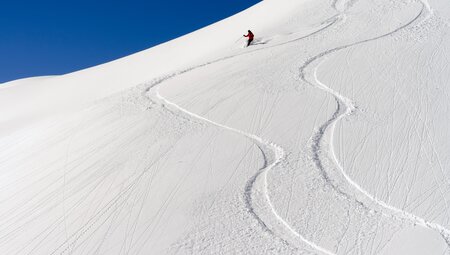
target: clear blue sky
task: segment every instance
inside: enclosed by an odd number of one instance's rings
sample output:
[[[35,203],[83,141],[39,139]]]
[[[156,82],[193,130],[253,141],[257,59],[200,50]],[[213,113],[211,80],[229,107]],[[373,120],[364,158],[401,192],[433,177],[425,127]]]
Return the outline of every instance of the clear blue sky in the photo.
[[[120,0],[91,0],[59,1],[45,0],[25,0],[23,1],[3,1],[0,7],[0,83],[20,78],[33,76],[62,74],[82,69],[122,57],[180,36],[215,22],[256,4],[259,0],[223,0],[219,1],[209,0],[146,0]]]

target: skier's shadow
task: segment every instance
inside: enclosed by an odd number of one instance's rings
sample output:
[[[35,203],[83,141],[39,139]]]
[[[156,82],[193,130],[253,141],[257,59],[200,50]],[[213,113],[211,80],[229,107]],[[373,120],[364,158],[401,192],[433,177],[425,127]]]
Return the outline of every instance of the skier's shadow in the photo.
[[[255,40],[251,43],[254,45],[259,45],[266,44],[271,41],[269,40],[265,39],[267,40],[259,39],[261,40]]]
[[[255,40],[250,44],[253,45],[264,45],[268,43],[269,41],[270,43],[270,39],[264,39],[266,40],[262,39],[257,39],[259,40]]]

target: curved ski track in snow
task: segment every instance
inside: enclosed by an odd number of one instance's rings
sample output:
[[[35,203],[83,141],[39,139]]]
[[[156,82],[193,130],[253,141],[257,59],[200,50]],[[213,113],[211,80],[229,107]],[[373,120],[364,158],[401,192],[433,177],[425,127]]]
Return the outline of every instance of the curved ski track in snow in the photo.
[[[309,82],[305,76],[305,69],[318,60],[338,51],[355,46],[390,36],[418,21],[421,23],[432,17],[433,12],[429,4],[425,1],[421,1],[422,8],[419,14],[412,20],[406,24],[386,34],[347,45],[327,50],[309,59],[300,69],[300,75],[302,80],[330,94],[335,98],[337,105],[337,109],[331,118],[321,126],[313,137],[313,146],[312,144],[313,158],[317,166],[322,172],[323,176],[327,183],[340,193],[346,195],[337,187],[332,182],[328,176],[320,158],[321,143],[328,129],[330,132],[330,137],[329,148],[332,158],[340,172],[348,183],[378,205],[394,213],[390,215],[382,212],[384,215],[408,221],[411,223],[433,230],[438,231],[449,247],[450,245],[450,230],[436,223],[430,222],[418,216],[411,213],[395,207],[385,202],[380,200],[368,192],[352,179],[345,171],[337,158],[334,148],[334,134],[336,123],[345,117],[352,115],[355,109],[353,102],[349,99],[322,83],[317,76],[317,70],[322,62],[318,63],[315,67],[313,72],[314,82]],[[426,13],[427,15],[420,21],[418,19]],[[346,110],[340,112],[343,105]]]
[[[274,234],[273,232],[261,218],[256,214],[252,204],[253,199],[251,193],[253,189],[253,186],[257,179],[262,176],[264,183],[264,190],[263,190],[265,198],[272,213],[280,224],[281,223],[291,234],[300,239],[300,240],[316,250],[329,255],[335,254],[334,253],[308,240],[294,229],[278,214],[273,205],[268,194],[268,180],[267,175],[269,171],[282,162],[282,161],[285,156],[285,152],[283,148],[276,144],[265,140],[259,136],[236,129],[213,121],[185,109],[161,96],[156,85],[160,85],[162,81],[153,85],[149,92],[153,94],[157,99],[161,101],[163,105],[169,106],[187,115],[220,128],[243,136],[253,141],[259,147],[265,159],[268,153],[262,148],[270,148],[276,159],[269,165],[259,170],[247,183],[245,189],[245,199],[247,210],[267,232]],[[186,72],[190,71],[199,67],[187,70]],[[177,75],[174,75],[169,77],[172,78]],[[178,74],[186,73],[184,71]],[[281,240],[285,243],[288,241]]]
[[[178,111],[209,124],[217,127],[243,136],[253,141],[261,151],[265,159],[265,166],[257,172],[246,184],[244,197],[248,211],[266,231],[274,235],[273,231],[269,228],[265,222],[256,214],[252,204],[253,199],[251,193],[253,189],[255,182],[262,176],[264,183],[264,195],[271,212],[275,217],[278,222],[294,236],[314,249],[322,253],[329,255],[336,254],[324,248],[307,239],[290,226],[277,212],[270,199],[268,189],[268,172],[281,163],[286,154],[284,149],[278,145],[253,134],[231,127],[221,124],[189,111],[165,98],[160,94],[158,89],[161,84],[166,81],[177,76],[202,67],[246,54],[279,46],[309,37],[322,31],[336,23],[340,17],[335,17],[330,23],[316,31],[305,36],[275,45],[240,54],[230,56],[193,67],[175,73],[155,80],[148,85],[144,93],[151,97],[156,98],[164,106],[169,106]],[[273,162],[267,165],[266,158],[268,153],[262,148],[270,148],[275,158]],[[281,238],[282,243],[288,243],[287,241]]]

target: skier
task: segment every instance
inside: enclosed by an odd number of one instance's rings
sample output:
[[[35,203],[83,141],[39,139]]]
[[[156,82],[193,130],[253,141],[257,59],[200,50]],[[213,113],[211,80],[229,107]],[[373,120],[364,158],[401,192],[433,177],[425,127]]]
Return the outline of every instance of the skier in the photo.
[[[248,37],[247,47],[250,45],[254,38],[254,34],[249,30],[248,29],[248,33],[247,35],[243,35],[244,37]]]

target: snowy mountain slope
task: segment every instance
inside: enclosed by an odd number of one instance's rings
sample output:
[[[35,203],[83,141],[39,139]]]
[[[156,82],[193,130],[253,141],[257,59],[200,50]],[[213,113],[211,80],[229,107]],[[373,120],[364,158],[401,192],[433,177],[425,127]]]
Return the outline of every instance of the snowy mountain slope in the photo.
[[[8,100],[1,109],[7,126],[0,141],[0,226],[0,253],[5,254],[353,254],[449,254],[448,180],[448,108],[449,76],[447,11],[443,1],[304,1],[266,1],[239,15],[169,43],[109,64],[60,77],[38,80],[19,81],[0,91],[0,97]],[[233,44],[233,33],[224,33],[229,38],[197,55],[198,49],[183,57],[184,62],[165,61],[175,52],[194,42],[199,43],[226,23],[235,29],[252,18],[261,22],[261,43],[245,49]],[[15,112],[15,105],[28,97],[22,94],[31,86],[36,92],[47,90],[62,102],[48,98],[34,109],[31,104]],[[65,115],[51,115],[50,107],[61,108]],[[61,90],[53,90],[57,79]],[[71,107],[74,102],[84,102],[81,106]],[[74,97],[68,98],[69,87]],[[82,85],[72,87],[75,81]]]
[[[38,120],[48,115],[82,108],[91,102],[125,89],[133,87],[148,80],[213,59],[217,57],[229,55],[234,50],[241,47],[234,42],[250,27],[256,31],[259,37],[265,37],[268,41],[273,34],[290,32],[292,30],[283,27],[295,21],[294,14],[306,12],[312,7],[304,8],[306,0],[300,1],[286,1],[281,5],[275,1],[265,1],[241,13],[205,28],[171,41],[130,56],[95,67],[60,76],[56,76],[49,79],[25,79],[13,82],[2,84],[2,92],[0,96],[0,123],[9,123],[0,127],[2,131],[16,123],[13,130],[27,125],[34,120]],[[321,21],[317,18],[314,18],[301,25],[300,29],[308,29],[308,23]],[[320,3],[309,3],[320,7]],[[267,12],[276,8],[276,12]]]

